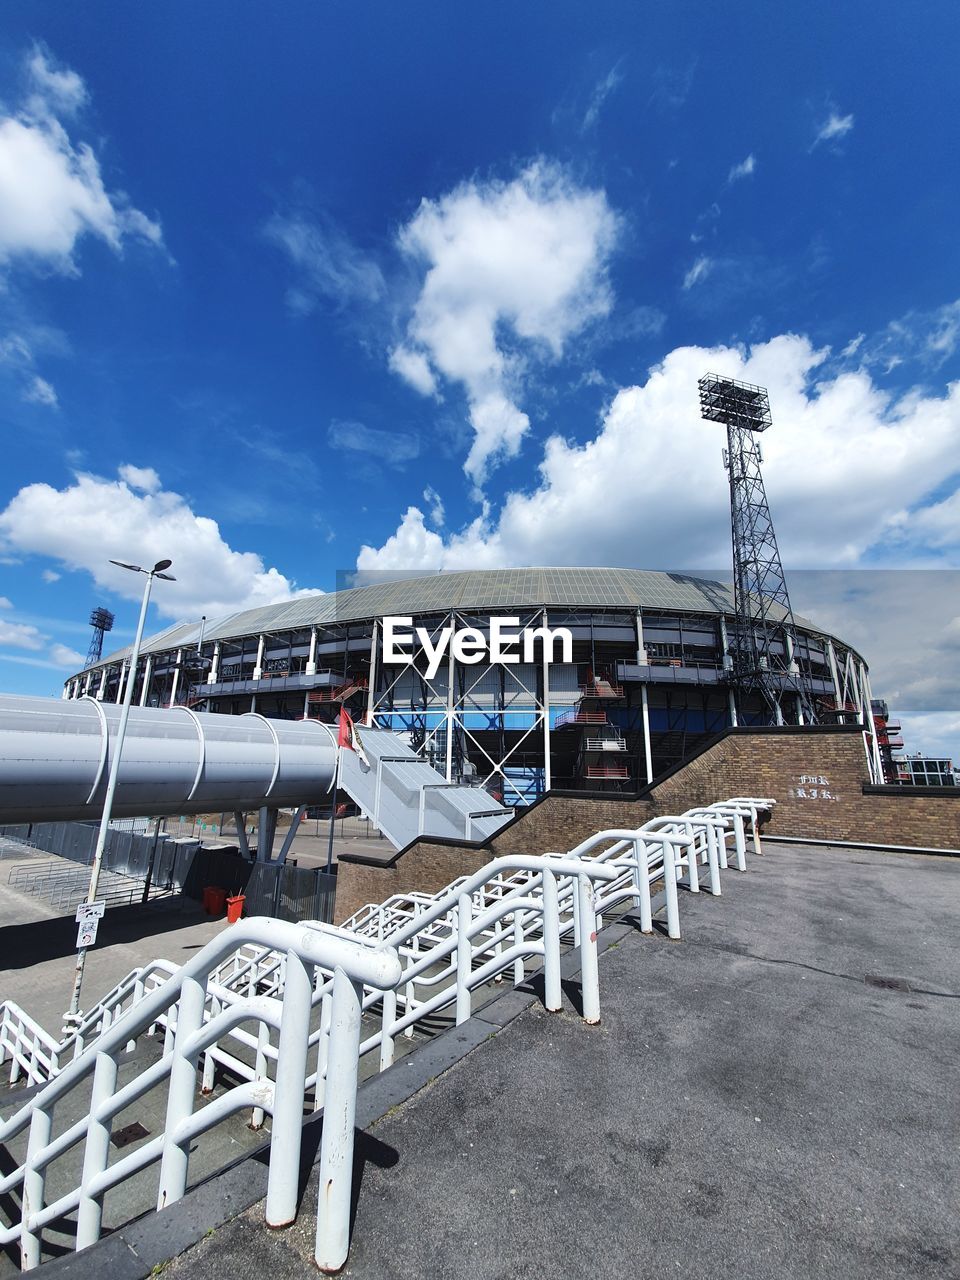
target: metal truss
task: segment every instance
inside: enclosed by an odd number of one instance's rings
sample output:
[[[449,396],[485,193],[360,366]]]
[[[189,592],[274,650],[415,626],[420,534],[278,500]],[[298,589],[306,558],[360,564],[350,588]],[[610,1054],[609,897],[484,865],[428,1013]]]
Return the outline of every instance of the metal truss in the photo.
[[[487,656],[480,668],[456,662],[451,649],[445,661],[446,673],[445,686],[425,676],[426,652],[415,640],[411,650],[413,665],[401,665],[379,682],[374,677],[383,661],[378,627],[373,638],[370,690],[367,712],[368,723],[396,730],[396,721],[401,716],[413,725],[413,747],[430,755],[440,743],[445,749],[444,771],[448,782],[461,776],[468,758],[468,743],[488,767],[482,785],[496,778],[523,804],[529,800],[506,772],[510,762],[526,741],[541,735],[546,791],[551,786],[551,745],[549,668],[542,660],[533,687],[524,682],[514,664],[490,661]],[[500,748],[491,753],[467,723],[471,716],[484,715],[499,725]],[[485,618],[452,609],[438,620],[428,634],[432,644],[444,627],[484,626]],[[519,630],[540,625],[549,626],[546,608],[518,610]],[[395,693],[412,671],[419,688],[420,699],[400,705]],[[487,693],[481,703],[479,686],[492,671],[500,672],[500,690],[492,704]],[[521,732],[521,724],[511,730],[509,717],[532,717],[534,722]],[[505,735],[522,734],[508,746]]]
[[[808,664],[802,659],[795,622],[761,471],[762,456],[757,435],[773,424],[766,388],[709,374],[699,380],[701,416],[727,425],[727,446],[724,459],[730,487],[736,628],[732,638],[733,680],[742,695],[755,690],[761,694],[776,723],[784,723],[783,695],[792,695],[799,723],[815,724],[817,717]]]

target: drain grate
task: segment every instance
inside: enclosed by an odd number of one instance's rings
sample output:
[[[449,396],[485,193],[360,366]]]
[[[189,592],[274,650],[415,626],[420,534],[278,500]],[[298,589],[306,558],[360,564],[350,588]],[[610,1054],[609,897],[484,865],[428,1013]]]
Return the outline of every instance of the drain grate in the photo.
[[[148,1136],[150,1131],[138,1122],[134,1122],[111,1134],[111,1143],[119,1149]]]
[[[906,978],[869,974],[864,977],[865,984],[881,989],[909,993],[915,991],[912,985]]]

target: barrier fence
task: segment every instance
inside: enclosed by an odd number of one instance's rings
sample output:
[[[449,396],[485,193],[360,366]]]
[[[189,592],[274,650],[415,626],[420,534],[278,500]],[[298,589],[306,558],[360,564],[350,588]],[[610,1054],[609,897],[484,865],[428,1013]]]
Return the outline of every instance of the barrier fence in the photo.
[[[103,871],[151,884],[152,892],[180,893],[196,901],[202,901],[204,887],[216,885],[231,895],[244,893],[246,914],[269,916],[293,922],[305,920],[332,921],[336,877],[321,869],[300,867],[291,863],[252,862],[240,856],[237,847],[210,848],[202,846],[198,839],[180,839],[161,833],[110,828],[104,854]],[[0,827],[0,835],[84,866],[92,863],[98,832],[98,826],[75,821]],[[10,883],[26,892],[47,896],[58,878],[48,868],[21,866],[11,873]]]

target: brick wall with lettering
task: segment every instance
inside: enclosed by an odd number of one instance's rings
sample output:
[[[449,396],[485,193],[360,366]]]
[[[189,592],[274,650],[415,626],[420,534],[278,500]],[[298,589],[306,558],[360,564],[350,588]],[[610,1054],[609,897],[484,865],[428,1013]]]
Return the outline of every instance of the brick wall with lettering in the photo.
[[[599,830],[618,827],[634,829],[650,818],[737,795],[765,796],[777,800],[769,831],[778,835],[960,851],[960,793],[918,796],[900,789],[892,793],[865,795],[862,788],[870,781],[861,732],[852,729],[736,731],[725,736],[639,798],[550,793],[482,847],[421,840],[407,847],[389,866],[377,866],[346,857],[340,861],[335,918],[342,920],[365,903],[381,901],[391,894],[413,891],[436,892],[456,877],[476,870],[493,858],[510,854],[566,851]]]

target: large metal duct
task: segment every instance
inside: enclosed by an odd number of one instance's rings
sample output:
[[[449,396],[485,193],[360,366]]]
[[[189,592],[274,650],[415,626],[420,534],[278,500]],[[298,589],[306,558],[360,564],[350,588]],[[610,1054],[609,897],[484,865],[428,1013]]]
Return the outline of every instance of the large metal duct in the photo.
[[[253,713],[237,716],[197,713],[187,708],[159,709],[141,707],[130,710],[113,809],[114,817],[156,816],[285,807],[323,803],[332,789],[337,755],[335,731],[319,722],[270,720]],[[101,815],[121,708],[88,698],[66,701],[0,694],[0,824],[97,818]]]

